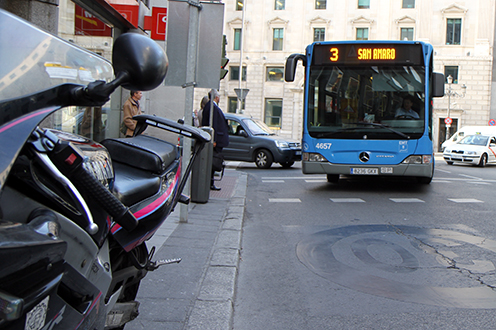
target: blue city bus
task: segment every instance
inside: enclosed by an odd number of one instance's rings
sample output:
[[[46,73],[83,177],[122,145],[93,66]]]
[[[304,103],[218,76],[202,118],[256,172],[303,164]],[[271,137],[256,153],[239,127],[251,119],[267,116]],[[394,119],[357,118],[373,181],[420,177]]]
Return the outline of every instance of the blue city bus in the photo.
[[[294,82],[298,60],[302,61],[305,68],[302,150],[302,170],[304,174],[326,174],[329,182],[338,182],[340,175],[355,176],[412,176],[422,183],[431,183],[434,167],[433,144],[433,97],[444,97],[444,75],[433,71],[433,47],[427,43],[412,41],[343,41],[339,42],[315,42],[306,47],[306,54],[293,54],[286,60],[285,81]]]

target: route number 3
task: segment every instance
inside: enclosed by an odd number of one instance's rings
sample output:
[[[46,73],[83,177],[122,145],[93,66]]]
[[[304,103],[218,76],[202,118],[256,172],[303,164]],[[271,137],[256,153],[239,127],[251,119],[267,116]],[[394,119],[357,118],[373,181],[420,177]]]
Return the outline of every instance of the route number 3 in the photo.
[[[330,61],[334,62],[338,61],[339,57],[339,52],[338,48],[334,48],[336,47],[330,49],[331,56],[330,57]]]

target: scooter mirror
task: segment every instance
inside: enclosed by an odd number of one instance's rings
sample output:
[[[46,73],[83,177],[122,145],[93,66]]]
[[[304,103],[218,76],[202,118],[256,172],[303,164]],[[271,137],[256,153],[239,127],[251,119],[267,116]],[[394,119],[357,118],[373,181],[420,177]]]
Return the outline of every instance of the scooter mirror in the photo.
[[[125,33],[118,37],[114,43],[112,59],[114,70],[116,77],[125,74],[126,77],[121,86],[127,89],[145,91],[154,89],[162,83],[166,75],[168,68],[168,59],[163,49],[153,40],[143,35],[136,33]]]

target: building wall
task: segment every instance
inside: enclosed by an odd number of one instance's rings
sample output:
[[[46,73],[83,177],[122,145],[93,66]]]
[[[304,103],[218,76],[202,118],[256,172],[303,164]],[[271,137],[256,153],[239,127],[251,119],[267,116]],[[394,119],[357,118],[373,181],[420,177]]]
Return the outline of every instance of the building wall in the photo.
[[[370,0],[370,9],[357,9],[358,0],[327,0],[327,9],[315,10],[315,0],[285,1],[285,10],[274,10],[274,0],[245,0],[245,19],[242,61],[247,67],[247,80],[241,83],[241,88],[249,88],[244,114],[264,120],[265,98],[283,98],[282,125],[278,134],[295,138],[301,138],[303,95],[303,66],[299,65],[294,83],[278,82],[266,82],[265,75],[267,66],[284,66],[286,58],[293,53],[305,53],[305,47],[313,41],[313,28],[326,28],[325,40],[355,40],[356,28],[369,28],[369,40],[399,40],[401,27],[414,27],[414,39],[431,43],[435,50],[434,63],[435,71],[444,73],[445,66],[459,66],[458,84],[452,84],[452,91],[462,94],[461,84],[467,85],[465,98],[451,97],[450,116],[457,120],[459,127],[465,125],[487,125],[490,118],[491,88],[495,23],[495,2],[491,0],[454,1],[450,0],[415,0],[415,8],[407,9],[402,8],[402,0]],[[230,60],[228,66],[239,66],[240,52],[233,50],[234,40],[234,29],[242,27],[242,11],[236,11],[236,0],[225,0],[224,34],[228,37],[227,56]],[[446,96],[434,101],[434,139],[436,148],[445,125],[438,124],[447,116],[448,100]],[[446,25],[449,18],[462,18],[461,45],[446,45]],[[221,83],[221,107],[226,111],[228,97],[237,97],[233,89],[239,87],[239,81],[229,80],[229,73]],[[282,51],[272,51],[272,28],[284,28],[284,45]],[[206,91],[198,90],[195,97],[196,105]]]

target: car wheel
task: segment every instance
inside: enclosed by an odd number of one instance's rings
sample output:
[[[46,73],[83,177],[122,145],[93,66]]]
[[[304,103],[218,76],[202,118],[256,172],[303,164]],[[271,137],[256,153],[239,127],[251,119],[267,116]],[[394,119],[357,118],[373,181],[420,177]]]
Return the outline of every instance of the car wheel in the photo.
[[[449,165],[453,165],[453,162],[451,161],[447,161],[445,162]]]
[[[339,179],[339,174],[327,174],[327,182],[332,183],[338,183]]]
[[[266,169],[270,168],[273,162],[273,158],[271,154],[268,150],[264,149],[261,149],[256,153],[255,162],[258,168]]]
[[[485,167],[485,166],[487,162],[488,157],[487,154],[483,153],[481,157],[478,165],[480,167]]]
[[[294,163],[294,161],[290,161],[288,162],[284,162],[280,163],[283,168],[290,168]]]

